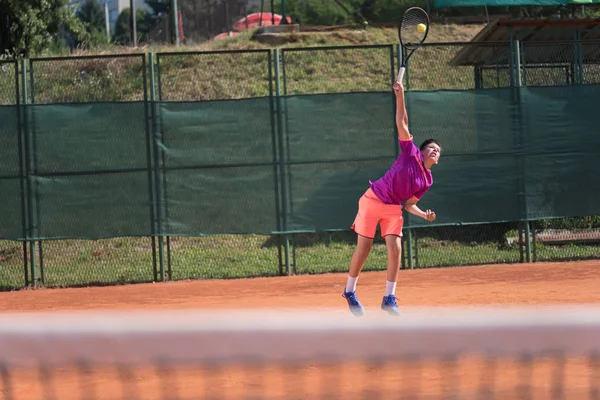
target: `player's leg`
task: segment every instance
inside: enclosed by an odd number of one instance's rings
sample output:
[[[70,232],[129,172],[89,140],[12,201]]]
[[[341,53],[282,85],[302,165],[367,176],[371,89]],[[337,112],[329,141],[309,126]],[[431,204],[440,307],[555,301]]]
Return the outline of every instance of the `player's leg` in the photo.
[[[390,207],[388,212],[381,221],[381,227],[382,235],[385,240],[388,258],[386,281],[386,287],[384,296],[382,300],[381,309],[392,315],[399,315],[400,311],[397,305],[395,293],[396,289],[397,278],[401,263],[401,242],[403,222],[402,211],[400,207]]]
[[[385,237],[388,259],[386,281],[386,288],[381,307],[385,311],[393,315],[399,315],[399,310],[396,301],[395,291],[396,291],[397,278],[401,261],[401,237],[399,236],[390,234]]]
[[[368,257],[372,248],[373,243],[373,239],[358,234],[356,247],[354,251],[350,262],[348,279],[346,288],[346,292],[354,292],[356,289],[356,283],[359,275]]]
[[[349,270],[346,286],[344,290],[343,296],[347,301],[350,310],[355,316],[362,316],[364,313],[364,308],[358,299],[356,292],[357,280],[371,250],[379,218],[380,210],[379,208],[381,203],[369,189],[360,199],[357,215],[351,228],[357,233],[357,244],[350,261]]]
[[[350,311],[357,316],[363,316],[365,311],[364,308],[358,299],[356,292],[356,287],[358,278],[372,248],[373,239],[359,234],[358,233],[357,244],[351,259],[347,281],[343,296],[347,301]]]

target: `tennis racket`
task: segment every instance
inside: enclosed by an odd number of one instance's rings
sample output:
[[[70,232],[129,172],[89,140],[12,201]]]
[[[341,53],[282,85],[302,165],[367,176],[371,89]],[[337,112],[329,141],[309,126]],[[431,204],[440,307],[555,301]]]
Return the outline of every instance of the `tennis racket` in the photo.
[[[402,19],[398,27],[398,32],[399,40],[403,50],[397,81],[401,83],[408,60],[417,48],[421,46],[425,40],[429,31],[430,22],[428,14],[421,8],[417,7],[411,7],[404,12]]]

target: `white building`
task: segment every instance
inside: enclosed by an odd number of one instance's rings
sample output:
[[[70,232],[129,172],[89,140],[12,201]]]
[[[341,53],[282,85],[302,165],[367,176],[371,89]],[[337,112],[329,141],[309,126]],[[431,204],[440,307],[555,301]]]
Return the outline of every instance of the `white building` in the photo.
[[[115,28],[115,24],[118,17],[121,12],[125,9],[130,8],[130,0],[94,0],[104,9],[106,4],[108,7],[108,15],[110,26],[111,33]],[[146,0],[135,0],[135,9],[144,8],[150,10],[145,1]],[[70,5],[79,5],[83,4],[87,0],[70,0]]]

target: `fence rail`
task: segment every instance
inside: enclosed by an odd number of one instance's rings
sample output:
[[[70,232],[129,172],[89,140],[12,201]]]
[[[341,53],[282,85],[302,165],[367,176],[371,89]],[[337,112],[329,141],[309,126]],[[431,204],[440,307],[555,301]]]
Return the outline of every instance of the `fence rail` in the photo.
[[[376,179],[399,154],[394,123],[394,98],[390,89],[398,68],[399,47],[394,45],[268,50],[173,53],[50,58],[0,62],[0,100],[2,155],[0,181],[4,211],[0,225],[0,288],[9,289],[32,285],[64,286],[195,278],[222,278],[345,270],[354,239],[347,229],[356,210],[356,202],[369,179]],[[583,193],[576,177],[583,171],[598,170],[589,151],[599,141],[591,134],[598,123],[590,98],[599,98],[598,73],[600,42],[539,43],[428,44],[413,55],[406,74],[408,116],[420,135],[436,135],[444,144],[444,166],[436,176],[437,183],[427,201],[438,210],[439,222],[424,224],[407,215],[402,260],[405,268],[599,257],[600,212],[591,197],[600,190],[594,183],[584,188],[587,197],[567,195],[561,192]],[[548,232],[575,223],[568,231],[574,239],[578,229],[587,232],[586,239],[566,245]],[[385,268],[377,249],[366,268]],[[565,117],[562,126],[552,119],[563,112]],[[572,100],[567,104],[559,97],[566,95]],[[579,201],[576,208],[566,202]]]

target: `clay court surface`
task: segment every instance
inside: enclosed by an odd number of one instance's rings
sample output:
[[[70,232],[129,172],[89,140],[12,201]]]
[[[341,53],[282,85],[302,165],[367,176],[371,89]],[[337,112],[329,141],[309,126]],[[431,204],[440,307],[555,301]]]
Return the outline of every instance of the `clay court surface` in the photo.
[[[46,311],[61,310],[187,308],[340,308],[341,312],[346,310],[345,300],[341,297],[346,281],[346,274],[334,274],[230,280],[191,281],[88,288],[28,290],[0,293],[0,312]],[[479,266],[414,270],[401,270],[398,279],[397,294],[400,307],[421,306],[517,305],[537,305],[576,303],[600,303],[600,260],[578,262],[521,264],[493,266]],[[360,299],[366,307],[379,307],[385,286],[385,272],[365,272],[359,277],[357,289]]]
[[[53,311],[57,310],[223,308],[302,308],[307,309],[336,308],[341,313],[347,313],[345,300],[341,297],[347,274],[320,275],[267,278],[220,281],[192,281],[91,288],[28,290],[0,293],[0,312]],[[600,303],[600,261],[592,261],[447,268],[399,271],[397,294],[401,308],[429,306],[499,306],[584,304]],[[312,398],[311,394],[303,394],[302,390],[318,390],[318,379],[328,378],[323,368],[312,366],[301,369],[304,381],[298,386],[299,370],[274,373],[268,368],[259,374],[267,383],[273,378],[272,392],[275,398],[285,391],[297,394],[299,398]],[[230,389],[232,398],[241,398],[238,390],[252,390],[257,374],[245,370],[233,371],[210,380],[210,390],[220,398]],[[358,280],[358,295],[370,313],[378,313],[385,282],[385,272],[365,272]],[[570,360],[564,369],[564,378],[578,399],[590,398],[589,381],[595,379],[586,361]],[[536,398],[550,398],[553,362],[540,362],[527,382]],[[498,390],[515,390],[523,376],[514,360],[497,365],[493,378]],[[454,370],[465,393],[479,386],[485,377],[477,375],[485,368],[477,361],[460,363]],[[92,378],[100,398],[122,398],[116,371],[98,371]],[[137,388],[143,399],[158,398],[164,385],[157,370],[140,371]],[[29,373],[14,375],[14,399],[38,398],[42,390],[38,380]],[[435,394],[443,391],[441,369],[432,365],[421,368],[419,387]],[[179,371],[177,378],[182,396],[207,388],[196,372]],[[386,392],[404,379],[409,384],[416,382],[407,378],[415,370],[398,367],[374,388]],[[64,371],[56,392],[73,394],[65,398],[79,398],[79,379],[68,371]],[[370,381],[382,379],[380,369],[375,367],[364,371],[365,366],[346,365],[347,375]],[[336,397],[349,397],[358,381],[353,378],[348,382],[343,382],[333,391]],[[511,391],[500,398],[522,398]]]

